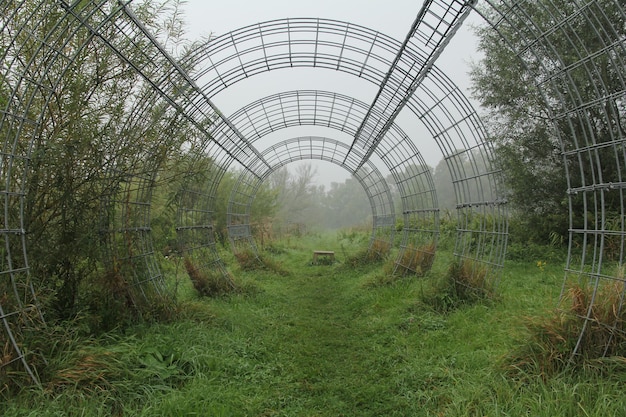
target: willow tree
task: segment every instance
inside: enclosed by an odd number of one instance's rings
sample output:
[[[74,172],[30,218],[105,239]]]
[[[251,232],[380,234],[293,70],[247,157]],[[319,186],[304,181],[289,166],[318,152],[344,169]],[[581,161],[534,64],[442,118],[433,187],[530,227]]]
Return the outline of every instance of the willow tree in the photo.
[[[5,53],[6,67],[30,80],[38,80],[38,92],[20,91],[30,87],[10,77],[5,78],[16,97],[33,96],[27,111],[31,120],[40,120],[38,131],[23,135],[14,154],[30,154],[26,170],[27,193],[23,213],[27,234],[31,272],[39,287],[46,288],[53,295],[50,303],[61,317],[67,317],[77,310],[81,283],[91,283],[101,274],[100,226],[103,199],[115,191],[133,164],[140,164],[148,144],[157,142],[163,134],[160,127],[172,124],[163,108],[155,108],[145,114],[146,123],[131,123],[130,115],[150,89],[143,84],[139,74],[131,68],[86,27],[80,26],[63,41],[63,55],[70,58],[46,61],[47,55],[40,53],[41,41],[59,26],[77,24],[69,19],[62,8],[55,4],[39,8],[37,2],[23,2],[12,20],[2,27],[3,38],[16,40],[10,45],[15,50]],[[149,0],[141,3],[136,10],[148,28],[162,38],[179,39],[181,35],[176,0],[157,4]],[[147,59],[138,44],[128,48],[136,62]],[[116,36],[115,28],[111,27],[104,36]],[[6,106],[21,106],[14,101]],[[19,36],[21,30],[31,36]]]
[[[511,26],[500,28],[509,43],[503,42],[502,34],[486,26],[478,27],[476,32],[482,57],[473,67],[471,74],[474,96],[488,112],[486,119],[490,137],[495,146],[496,164],[503,170],[509,191],[509,200],[523,226],[514,230],[525,235],[523,239],[547,242],[550,235],[567,237],[569,212],[563,150],[577,147],[566,142],[572,140],[571,127],[564,118],[555,124],[551,116],[550,107],[561,99],[554,90],[539,88],[544,80],[539,78],[545,69],[567,67],[578,60],[564,31],[556,31],[550,34],[551,47],[559,48],[559,56],[566,60],[570,57],[572,62],[554,62],[554,51],[549,48],[534,47],[532,57],[526,57],[524,64],[512,50],[523,51],[527,41],[523,35],[523,27],[516,28],[513,21]],[[606,106],[616,107],[590,117],[596,138],[610,141],[611,132],[620,129],[623,133],[623,121],[625,114],[623,102],[606,102]],[[527,7],[528,19],[541,27],[553,27],[554,16],[550,11],[552,6],[567,10],[576,6],[566,0],[553,0],[544,4],[538,2]],[[611,27],[601,27],[597,30],[622,31],[616,36],[622,39],[626,36],[626,26],[623,16],[612,1],[598,0],[598,7],[603,10]],[[619,85],[621,75],[613,70],[607,58],[596,63],[599,67],[595,73],[602,77],[602,85]],[[581,97],[593,97],[600,81],[582,75],[573,79]],[[578,41],[589,51],[601,50],[597,36],[584,28],[574,28]],[[619,167],[605,162],[606,178],[612,178]],[[571,171],[578,170],[578,161],[570,159],[567,166]],[[607,207],[619,208],[619,201],[606,201]],[[578,212],[584,212],[582,205],[572,208]],[[607,154],[606,162],[616,159],[611,154]],[[613,121],[605,119],[606,114],[615,116]],[[591,112],[599,109],[586,109]]]

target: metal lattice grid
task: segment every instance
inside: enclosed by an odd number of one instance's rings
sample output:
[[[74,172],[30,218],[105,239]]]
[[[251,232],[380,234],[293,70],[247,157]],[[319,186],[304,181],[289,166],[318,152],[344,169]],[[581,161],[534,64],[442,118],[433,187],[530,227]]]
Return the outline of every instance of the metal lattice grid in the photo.
[[[121,14],[121,6],[104,1],[82,2],[79,15],[74,4],[65,3],[4,1],[1,5],[3,44],[9,47],[3,51],[2,87],[10,99],[3,107],[0,130],[4,140],[2,159],[4,216],[3,283],[8,288],[1,313],[6,334],[5,344],[11,352],[11,363],[22,363],[33,378],[18,336],[23,319],[40,317],[31,283],[23,212],[29,162],[48,116],[41,104],[48,102],[59,82],[44,78],[54,68],[69,71],[78,56],[91,42],[111,51],[133,71],[141,75],[147,88],[184,117],[200,137],[207,133],[206,125],[220,114],[206,100],[211,94],[195,85],[155,43],[128,13]],[[563,123],[577,141],[574,146],[564,148],[564,157],[575,169],[566,173],[570,182],[570,207],[582,204],[590,215],[572,210],[570,248],[565,282],[581,279],[590,283],[595,298],[602,284],[613,281],[623,285],[623,279],[611,272],[605,249],[615,247],[614,256],[622,263],[624,250],[623,187],[623,141],[624,53],[623,26],[611,19],[624,20],[624,7],[617,0],[604,3],[575,1],[558,4],[548,1],[538,5],[553,14],[550,27],[535,22],[532,3],[487,1],[494,14],[487,19],[503,36],[508,46],[530,67],[537,52],[549,51],[555,60],[538,66],[539,87],[554,90],[553,97],[560,97],[560,102],[550,104],[554,121]],[[488,197],[493,176],[483,160],[485,152],[474,152],[482,146],[474,135],[482,129],[472,119],[446,115],[441,120],[456,121],[440,123],[439,117],[429,117],[429,108],[448,111],[457,107],[446,103],[423,106],[422,120],[431,125],[436,137],[469,132],[469,146],[456,147],[456,142],[439,139],[449,166],[454,174],[461,221],[481,207],[490,207],[500,216],[500,200]],[[347,48],[333,49],[332,42],[317,44],[308,40],[299,43],[295,36],[293,44],[280,38],[289,31],[279,29],[275,34],[283,48],[327,48],[342,53],[333,57],[323,53],[310,66],[332,68],[338,55],[346,71],[358,74],[364,67],[354,55],[373,61],[379,60],[378,51],[395,57],[399,48],[363,51],[336,40]],[[476,228],[460,228],[456,252],[469,258],[498,259],[505,246],[499,242],[489,248],[489,240],[501,239],[504,227],[486,224]],[[27,6],[38,8],[59,21],[46,29],[36,20],[17,28],[17,11],[25,11]],[[575,52],[572,56],[559,56],[552,43],[553,35],[561,33]],[[300,56],[283,51],[271,65],[282,63],[283,68],[301,65]],[[617,220],[611,226],[605,200],[615,193],[620,203]],[[235,131],[230,131],[233,144],[225,153],[235,160],[252,149],[239,150],[235,144],[245,144]],[[433,103],[455,102],[439,90],[436,81],[431,88]],[[268,61],[260,57],[267,50],[264,45],[256,49],[258,72],[269,68]],[[592,315],[593,301],[586,314],[580,315],[587,329],[599,322]],[[592,47],[582,44],[577,33],[591,33],[598,42]],[[18,61],[29,43],[34,46],[36,60]],[[578,78],[593,80],[594,88],[583,91],[573,82]],[[610,86],[596,70],[608,67],[616,80]],[[144,52],[152,65],[138,65],[136,51]],[[249,77],[234,64],[229,71],[233,76]],[[606,135],[598,131],[598,120],[611,127]],[[385,75],[389,67],[384,64],[372,72]],[[68,51],[68,40],[76,39],[76,51]],[[91,35],[80,39],[78,33],[86,27]],[[138,207],[147,193],[136,192]],[[611,161],[616,161],[617,170],[605,171]],[[419,85],[419,92],[431,78],[432,72]],[[326,35],[341,37],[342,28],[333,34],[332,29]],[[139,169],[135,171],[141,178],[151,178]],[[615,331],[615,323],[599,323]],[[580,254],[575,251],[579,241],[583,242]],[[515,38],[503,33],[508,26]],[[152,180],[138,181],[151,187]],[[578,218],[582,218],[582,227],[577,227]],[[128,189],[139,190],[143,184]]]
[[[197,71],[192,71],[194,79],[204,90],[216,95],[238,82],[267,71],[309,67],[345,72],[380,86],[393,63],[411,68],[412,63],[424,61],[418,47],[411,42],[405,45],[382,34],[350,23],[319,19],[288,19],[261,23],[236,30],[211,40],[189,55],[189,61],[198,60]],[[436,66],[430,66],[427,76],[415,85],[415,92],[406,103],[425,125],[439,146],[450,169],[457,198],[457,212],[459,223],[456,254],[459,262],[471,265],[471,271],[486,277],[481,283],[492,287],[497,280],[503,263],[507,232],[506,209],[498,172],[491,167],[491,149],[485,141],[485,131],[476,112],[460,90]],[[420,220],[409,222],[419,229]]]
[[[545,107],[562,151],[568,184],[566,192],[570,210],[569,248],[560,305],[566,313],[577,316],[581,325],[581,332],[571,359],[583,354],[602,356],[616,354],[615,349],[626,337],[623,325],[625,285],[624,265],[626,236],[626,210],[625,206],[626,170],[626,6],[623,1],[544,1],[539,3],[488,0],[481,12],[487,23],[501,36],[503,48],[507,48],[533,76],[535,86],[545,99]],[[573,300],[572,288],[581,288],[585,300]],[[598,313],[606,309],[609,314]],[[573,305],[580,301],[578,308]]]
[[[61,1],[58,6],[44,3],[28,3],[29,6],[40,7],[52,20],[59,19],[45,35],[45,39],[29,38],[41,46],[42,56],[49,56],[53,60],[41,59],[47,64],[38,69],[46,71],[50,69],[50,62],[58,63],[66,69],[75,63],[78,53],[87,50],[86,45],[93,44],[112,53],[123,65],[140,78],[144,87],[174,112],[180,115],[198,137],[208,137],[207,125],[218,118],[224,120],[221,151],[234,160],[240,161],[245,158],[251,158],[249,162],[242,164],[246,169],[262,172],[264,161],[237,131],[233,125],[229,124],[211,102],[205,90],[199,88],[186,72],[185,66],[176,62],[149,32],[126,5],[131,2],[120,2],[113,4],[105,1],[69,4]],[[109,209],[127,201],[133,201],[134,210],[122,209],[119,217],[106,215],[104,219],[118,218],[119,227],[109,224],[104,229],[110,234],[118,233],[122,235],[133,233],[138,244],[132,244],[127,257],[114,255],[128,260],[131,268],[135,269],[137,259],[149,259],[151,252],[149,222],[149,207],[146,201],[155,182],[149,164],[146,169],[135,167],[126,175],[116,175],[114,170],[109,171],[127,191],[127,197],[121,197],[114,191],[108,194],[110,198],[102,204]],[[14,78],[10,77],[5,79],[26,81],[20,87],[29,83],[36,89],[49,82],[33,83],[28,72],[18,69]],[[152,284],[159,280],[159,275],[147,267],[147,279],[137,279],[138,283],[148,282]],[[62,47],[62,42],[78,38],[73,56],[67,56],[67,47]],[[21,157],[27,161],[30,149],[20,154],[13,149],[7,153],[13,163]],[[7,2],[2,5],[8,11],[4,16],[10,16],[14,8],[21,8],[27,3]],[[15,114],[19,122],[31,120],[18,112],[7,111],[6,114]],[[33,143],[37,135],[30,135],[26,132],[19,137],[29,137],[34,140],[19,143]],[[12,186],[7,186],[7,195],[18,195],[23,202],[23,193],[10,194]],[[115,254],[129,245],[121,245],[109,252]],[[57,36],[61,43],[55,46],[50,40]],[[380,74],[387,70],[387,66],[373,70]],[[374,58],[370,47],[364,56]],[[351,53],[346,50],[340,55],[342,60]],[[19,47],[12,50],[16,57],[20,55]],[[86,32],[86,37],[75,36],[79,31]],[[394,47],[390,54],[396,56],[399,49]],[[22,192],[25,181],[17,182]],[[177,142],[167,143],[172,146],[180,146]],[[9,52],[5,57],[9,61],[12,56]],[[118,242],[117,238],[110,238],[111,242]],[[6,231],[19,229],[6,227]],[[16,352],[20,347],[13,343]],[[11,38],[10,45],[18,38]],[[10,97],[19,95],[14,91]],[[138,224],[133,218],[137,214]],[[201,236],[205,227],[202,223]],[[15,102],[29,102],[19,99]],[[19,174],[27,173],[25,168]],[[22,269],[28,273],[28,266]],[[294,46],[298,42],[294,36]],[[3,123],[4,129],[9,125]],[[25,245],[22,252],[26,253]],[[50,85],[55,85],[56,79]]]
[[[438,213],[434,184],[431,173],[414,143],[397,125],[393,124],[376,150],[377,155],[391,174],[401,200],[401,208],[403,215],[403,233],[397,263],[402,269],[416,272],[404,253],[406,248],[412,248],[418,251],[427,250],[432,254],[437,237]],[[339,131],[352,137],[356,134],[360,122],[368,110],[368,105],[351,97],[331,92],[302,90],[280,93],[266,97],[249,104],[229,117],[254,144],[265,136],[283,129],[298,126],[320,126]],[[384,200],[371,206],[374,213],[386,213],[381,215],[376,214],[373,220],[373,228],[387,228],[396,221],[387,215],[392,211],[387,206],[388,202]],[[350,172],[357,170],[361,159],[355,160],[351,155],[350,164],[346,164],[346,154],[343,161],[338,161]],[[251,241],[250,228],[238,227],[237,232],[240,237]],[[247,197],[239,205],[250,205]],[[240,210],[248,214],[249,207]],[[378,178],[373,184],[381,183]],[[382,183],[376,187],[386,187]],[[376,208],[380,204],[382,210]],[[364,180],[370,177],[364,176]]]
[[[240,174],[232,190],[227,209],[227,219],[229,236],[235,251],[242,250],[252,250],[256,252],[256,247],[252,235],[250,221],[250,209],[253,201],[260,187],[269,175],[281,167],[295,161],[306,160],[323,160],[343,167],[360,183],[368,198],[372,212],[373,223],[370,247],[381,255],[385,255],[392,246],[395,228],[395,214],[393,202],[389,187],[385,179],[377,168],[370,160],[359,169],[358,164],[362,155],[357,154],[347,159],[349,151],[348,145],[339,141],[321,137],[301,137],[283,141],[269,147],[261,153],[270,164],[272,168],[263,178],[252,177],[245,172]]]

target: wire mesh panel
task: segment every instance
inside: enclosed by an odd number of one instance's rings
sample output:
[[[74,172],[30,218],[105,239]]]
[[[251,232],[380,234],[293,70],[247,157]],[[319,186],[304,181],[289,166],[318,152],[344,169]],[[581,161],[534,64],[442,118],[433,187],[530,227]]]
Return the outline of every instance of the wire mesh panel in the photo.
[[[502,45],[510,50],[533,76],[527,81],[543,95],[546,111],[561,148],[568,184],[567,195],[570,211],[569,251],[561,300],[562,309],[578,319],[580,334],[571,359],[587,356],[622,355],[626,335],[624,325],[624,288],[625,224],[626,132],[626,29],[626,6],[623,1],[551,1],[538,2],[489,1],[482,12],[488,23],[503,39]]]
[[[403,44],[384,35],[353,24],[321,19],[289,19],[261,23],[234,31],[214,39],[199,48],[189,56],[199,61],[198,70],[193,72],[194,79],[207,91],[217,94],[237,82],[263,72],[294,67],[311,67],[334,70],[348,73],[380,85],[394,63],[400,68],[409,68],[425,60],[417,40]],[[416,92],[402,101],[424,123],[446,158],[451,171],[456,169],[453,176],[457,199],[459,224],[456,252],[460,262],[471,266],[472,276],[481,275],[481,279],[470,281],[479,287],[496,285],[503,264],[507,233],[506,212],[498,173],[491,165],[491,150],[485,143],[485,132],[475,110],[459,89],[435,66],[428,63],[428,71],[415,76],[418,81],[409,89]],[[416,247],[426,249],[423,257],[432,259],[435,239],[425,238],[438,228],[435,199],[431,197],[432,184],[427,182],[411,189],[403,185],[409,209],[404,211],[405,225],[413,238],[420,236],[419,242],[403,241],[401,248],[415,253]],[[278,121],[296,109],[275,101],[271,107],[262,107],[255,113],[250,113],[248,123],[264,117],[264,112],[269,112],[269,117]],[[396,165],[405,167],[411,163],[405,155],[381,152],[388,167]],[[252,123],[250,128],[239,127],[246,138],[261,128]],[[375,106],[370,108],[372,115],[386,121],[387,117]],[[469,11],[463,6],[452,13],[461,19]],[[421,259],[422,255],[408,256],[406,264],[413,272],[413,259]],[[434,59],[438,56],[439,50],[428,45]],[[364,118],[347,122],[361,126]],[[452,27],[461,22],[454,19],[447,21]],[[417,166],[427,166],[419,159],[413,162]],[[442,48],[447,42],[439,40],[437,44]],[[399,81],[394,78],[391,86],[396,87]],[[441,7],[445,2],[438,2],[432,7]],[[320,107],[310,106],[318,109],[323,118],[323,111]],[[290,117],[292,126],[299,123]],[[472,149],[465,154],[457,151]],[[299,109],[307,109],[305,102]],[[395,181],[405,182],[400,176]],[[405,176],[413,177],[415,173],[409,173]],[[474,194],[479,188],[482,194]],[[448,16],[447,11],[440,16]]]
[[[399,50],[385,77],[380,84],[380,88],[354,139],[353,146],[358,146],[365,149],[365,159],[369,158],[375,148],[389,126],[393,122],[413,93],[426,76],[443,50],[465,18],[471,10],[471,5],[476,1],[453,1],[429,0],[425,1],[402,46]],[[419,55],[409,60],[402,58],[406,53],[409,42],[415,46],[414,50],[419,51]]]
[[[424,272],[422,267],[401,260],[427,250],[432,261],[437,237],[438,211],[436,203],[432,174],[412,140],[395,123],[382,141],[376,153],[391,174],[401,202],[404,224],[398,266],[402,272]],[[368,108],[366,104],[350,97],[332,92],[299,90],[281,93],[266,97],[250,104],[229,117],[253,143],[270,133],[293,126],[325,126],[353,136]],[[368,176],[368,167],[357,170],[359,153],[342,162],[348,169],[352,167],[363,180],[369,182],[375,179]],[[384,215],[377,215],[373,225],[390,231],[395,220]],[[392,212],[384,205],[388,202],[383,199],[380,203],[384,213]],[[387,188],[376,180],[371,186]],[[411,255],[405,254],[406,248],[410,248]],[[243,206],[249,203],[245,200],[239,204]]]
[[[123,264],[139,297],[147,300],[163,291],[163,280],[154,257],[150,207],[155,185],[170,151],[186,150],[192,156],[188,172],[205,171],[203,182],[190,174],[180,187],[177,229],[183,252],[201,262],[206,270],[217,269],[227,276],[214,245],[215,195],[228,168],[238,164],[243,172],[229,212],[232,236],[249,236],[249,202],[274,165],[301,158],[327,158],[337,163],[336,155],[343,154],[342,164],[360,180],[372,202],[375,230],[389,230],[393,219],[388,186],[369,158],[376,155],[388,169],[401,196],[404,231],[397,268],[416,272],[427,267],[437,236],[438,212],[432,177],[412,140],[392,122],[404,106],[422,122],[443,153],[455,187],[459,223],[455,250],[459,271],[470,274],[468,285],[485,288],[495,282],[503,262],[507,231],[505,201],[482,124],[464,95],[433,63],[474,2],[427,0],[404,43],[355,24],[321,19],[278,20],[245,27],[207,42],[177,61],[143,23],[130,1],[0,1],[1,69],[0,78],[0,173],[3,210],[0,288],[3,356],[0,371],[5,376],[14,368],[24,370],[28,379],[37,380],[24,339],[43,323],[32,281],[40,278],[29,255],[38,243],[35,232],[43,221],[30,197],[38,182],[35,175],[52,175],[50,155],[57,151],[58,163],[80,167],[82,179],[103,189],[97,205],[102,212],[98,245],[104,242],[107,265]],[[535,76],[529,83],[543,93],[548,116],[561,146],[568,184],[567,197],[570,210],[569,252],[562,295],[563,303],[575,301],[580,334],[573,358],[595,349],[600,356],[619,353],[626,336],[623,326],[626,162],[625,139],[626,55],[625,36],[626,6],[620,0],[527,2],[486,0],[481,13],[511,51]],[[325,92],[290,92],[264,98],[226,119],[210,98],[240,81],[270,70],[309,67],[348,73],[381,87],[378,97],[369,106],[347,97]],[[341,154],[339,142],[323,138],[288,142],[273,149],[274,164],[252,144],[264,135],[285,127],[316,124],[351,134],[361,149]],[[115,90],[127,93],[117,110],[96,120],[81,112],[80,102],[106,104]],[[74,162],[72,148],[91,145],[93,158]],[[70,216],[59,216],[67,237],[78,231]],[[107,64],[126,84],[99,77]],[[163,140],[145,147],[142,138],[158,133]],[[67,115],[84,116],[80,125],[64,123]],[[602,335],[600,347],[589,347],[588,341]],[[68,137],[84,138],[84,142],[69,142]],[[609,306],[605,315],[598,314],[600,306]]]
[[[0,176],[3,184],[1,190],[3,206],[1,235],[4,243],[0,254],[2,265],[0,288],[0,314],[3,324],[1,343],[3,351],[0,367],[2,379],[21,367],[33,381],[38,381],[29,363],[33,358],[23,345],[24,333],[35,330],[42,322],[34,290],[27,251],[28,213],[27,199],[28,174],[33,148],[37,146],[37,139],[51,134],[46,105],[51,102],[58,87],[58,74],[63,74],[72,63],[72,51],[66,55],[62,49],[67,46],[67,39],[77,28],[61,18],[53,19],[48,17],[57,11],[54,5],[38,2],[28,4],[17,2],[1,2],[0,6],[2,47],[0,54],[2,61],[2,72],[0,76],[0,133],[3,143],[0,158]],[[35,12],[44,19],[32,19]]]
[[[373,218],[373,228],[370,243],[370,248],[383,255],[387,253],[393,242],[393,233],[395,226],[395,216],[392,198],[389,186],[380,172],[373,163],[369,162],[358,170],[353,159],[347,163],[345,161],[349,148],[346,144],[332,139],[320,137],[301,137],[283,141],[271,146],[262,152],[264,159],[272,165],[272,170],[263,178],[255,179],[243,173],[239,176],[231,194],[228,205],[228,218],[229,235],[235,251],[246,250],[256,251],[250,223],[250,211],[252,203],[262,183],[272,172],[289,163],[302,160],[323,160],[343,167],[357,179],[363,188],[369,200]],[[391,219],[386,222],[381,219]]]

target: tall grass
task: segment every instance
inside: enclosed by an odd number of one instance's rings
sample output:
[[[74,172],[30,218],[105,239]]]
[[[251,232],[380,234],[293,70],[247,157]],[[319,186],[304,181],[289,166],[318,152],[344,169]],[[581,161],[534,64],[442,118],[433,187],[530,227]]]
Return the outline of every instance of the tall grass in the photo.
[[[230,293],[238,289],[236,285],[230,277],[225,277],[220,269],[212,270],[200,269],[191,258],[187,257],[184,260],[184,267],[196,291],[203,296],[219,296]]]
[[[419,276],[425,275],[432,267],[435,258],[436,244],[433,242],[419,246],[415,246],[411,243],[401,250],[401,256],[396,262],[395,273],[401,275],[413,274]]]
[[[271,257],[256,253],[255,251],[248,249],[235,253],[235,258],[242,271],[255,271],[264,270],[273,272],[280,275],[287,275],[290,273],[285,269],[284,269],[280,263]]]
[[[284,244],[275,259],[291,273],[287,277],[267,269],[234,269],[238,282],[253,282],[261,289],[253,296],[236,292],[226,297],[200,297],[189,291],[179,297],[177,317],[166,323],[145,323],[111,331],[98,337],[84,335],[80,322],[50,328],[39,343],[48,343],[47,365],[41,375],[43,389],[25,389],[0,401],[1,416],[176,416],[197,415],[220,416],[445,416],[449,417],[547,415],[588,416],[621,416],[626,405],[623,389],[626,371],[617,358],[611,362],[610,372],[593,372],[588,368],[552,374],[549,378],[530,370],[521,376],[501,367],[501,359],[525,348],[529,330],[520,330],[520,317],[554,307],[560,283],[558,266],[547,265],[540,275],[534,262],[510,264],[498,291],[502,294],[493,302],[466,302],[444,310],[435,309],[428,299],[434,294],[445,294],[443,284],[467,275],[467,270],[481,271],[477,265],[458,266],[454,274],[449,273],[452,253],[441,253],[423,279],[399,279],[391,285],[363,285],[385,269],[385,263],[372,263],[353,268],[340,263],[322,267],[310,267],[311,248],[331,248],[338,243],[335,235]],[[473,273],[473,285],[489,279]],[[571,304],[581,297],[572,293]],[[192,283],[185,281],[187,291]]]
[[[505,364],[512,370],[537,374],[545,378],[550,377],[567,369],[578,369],[588,367],[603,368],[602,363],[609,363],[613,366],[620,362],[626,365],[626,312],[621,308],[624,294],[624,281],[617,280],[599,284],[597,289],[590,286],[573,285],[567,290],[559,308],[541,316],[527,318],[525,325],[527,342],[523,343],[507,357]],[[618,358],[617,362],[609,358]]]

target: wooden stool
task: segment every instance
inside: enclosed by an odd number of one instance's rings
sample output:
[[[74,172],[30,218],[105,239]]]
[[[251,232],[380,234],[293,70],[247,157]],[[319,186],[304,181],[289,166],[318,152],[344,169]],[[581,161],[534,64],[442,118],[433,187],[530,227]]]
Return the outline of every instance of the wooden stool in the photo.
[[[326,257],[328,258],[332,261],[334,261],[335,257],[333,256],[335,255],[334,251],[327,251],[315,250],[313,253],[313,263],[317,263],[319,255],[320,256]]]

